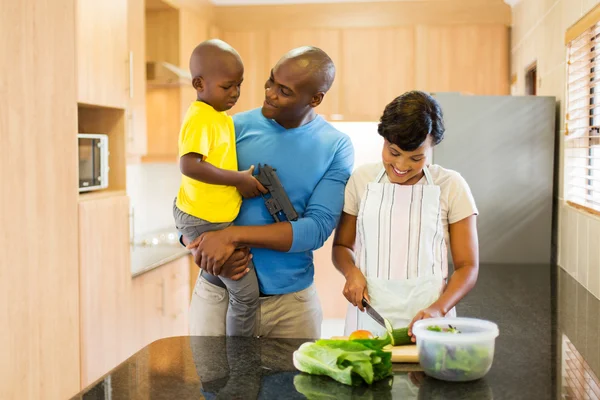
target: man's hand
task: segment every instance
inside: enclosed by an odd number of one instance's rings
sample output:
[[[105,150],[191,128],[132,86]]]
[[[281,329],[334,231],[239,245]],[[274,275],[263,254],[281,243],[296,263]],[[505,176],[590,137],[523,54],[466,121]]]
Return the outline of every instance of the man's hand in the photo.
[[[358,307],[362,311],[364,311],[364,306],[362,305],[362,301],[363,297],[369,301],[366,279],[362,273],[359,269],[355,267],[347,274],[346,278],[346,282],[343,290],[343,294],[350,303]]]
[[[191,243],[187,245],[188,250],[197,249],[195,256],[196,259],[200,258],[199,263],[200,268],[215,276],[220,275],[223,266],[226,260],[230,258],[235,250],[235,246],[231,238],[226,229],[218,231],[213,231],[205,232]]]
[[[239,183],[236,184],[236,188],[244,198],[250,198],[259,196],[261,193],[264,194],[268,193],[268,190],[253,176],[254,166],[252,165],[248,170],[240,172],[240,176]]]
[[[220,276],[234,280],[238,280],[247,274],[250,270],[248,266],[252,258],[252,255],[249,248],[246,247],[241,249],[237,249],[232,255],[224,264],[221,270],[221,274]]]
[[[234,280],[239,280],[249,272],[248,264],[249,264],[252,258],[249,248],[246,247],[235,250],[231,257],[223,264],[220,276]],[[200,267],[202,257],[200,252],[196,248],[191,250],[192,255],[194,258],[194,262]]]
[[[413,335],[412,330],[413,324],[418,320],[431,318],[444,317],[445,313],[439,305],[438,307],[435,303],[427,308],[419,311],[410,323],[408,327],[408,333],[411,337],[412,342],[416,342],[416,337]]]

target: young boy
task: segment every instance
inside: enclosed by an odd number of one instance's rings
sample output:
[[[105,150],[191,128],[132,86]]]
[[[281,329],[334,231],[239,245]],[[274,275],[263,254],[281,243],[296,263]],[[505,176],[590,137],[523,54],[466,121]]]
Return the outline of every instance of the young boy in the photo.
[[[220,230],[230,226],[239,213],[242,197],[255,197],[267,191],[252,175],[253,167],[245,171],[238,171],[233,120],[226,112],[234,106],[238,99],[243,78],[243,66],[240,56],[231,46],[220,40],[208,40],[195,47],[190,59],[190,68],[193,86],[197,92],[197,100],[190,105],[180,131],[179,144],[180,169],[182,173],[181,185],[174,206],[174,216],[177,229],[191,241],[208,231]],[[258,306],[259,289],[254,266],[249,264],[250,272],[237,281],[225,278],[220,278],[229,291],[230,299],[226,323],[227,336],[253,336],[256,310]],[[204,272],[204,276],[211,282],[220,279]]]

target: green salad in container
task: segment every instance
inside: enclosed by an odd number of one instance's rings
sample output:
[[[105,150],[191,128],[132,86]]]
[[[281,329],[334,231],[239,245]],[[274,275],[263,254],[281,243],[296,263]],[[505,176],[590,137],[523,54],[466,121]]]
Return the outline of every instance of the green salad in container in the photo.
[[[467,318],[446,319],[442,318],[418,321],[413,328],[416,337],[420,364],[426,374],[438,379],[449,381],[466,381],[475,380],[485,376],[490,369],[494,356],[495,339],[498,334],[497,326],[493,322]]]

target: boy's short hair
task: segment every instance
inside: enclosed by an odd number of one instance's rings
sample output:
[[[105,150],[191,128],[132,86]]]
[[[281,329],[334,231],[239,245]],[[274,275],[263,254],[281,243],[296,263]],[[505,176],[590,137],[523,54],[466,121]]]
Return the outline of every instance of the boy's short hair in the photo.
[[[443,119],[443,114],[439,103],[430,95],[421,91],[411,91],[403,94],[395,99],[387,105],[381,118],[378,127],[378,133],[389,142],[396,145],[401,149],[405,151],[413,151],[423,144],[429,134],[432,136],[432,145],[438,144],[443,140],[445,129]]]

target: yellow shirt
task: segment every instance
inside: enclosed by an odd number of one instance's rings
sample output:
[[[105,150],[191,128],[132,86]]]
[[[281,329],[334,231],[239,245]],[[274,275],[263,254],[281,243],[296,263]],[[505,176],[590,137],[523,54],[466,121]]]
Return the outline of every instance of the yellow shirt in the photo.
[[[198,100],[190,105],[184,119],[179,136],[179,157],[189,153],[197,153],[203,155],[205,161],[218,168],[238,171],[234,126],[232,118],[224,112],[218,112],[211,106]],[[179,210],[212,223],[231,222],[237,217],[241,204],[241,196],[235,187],[209,184],[183,176],[178,194],[176,204]]]

